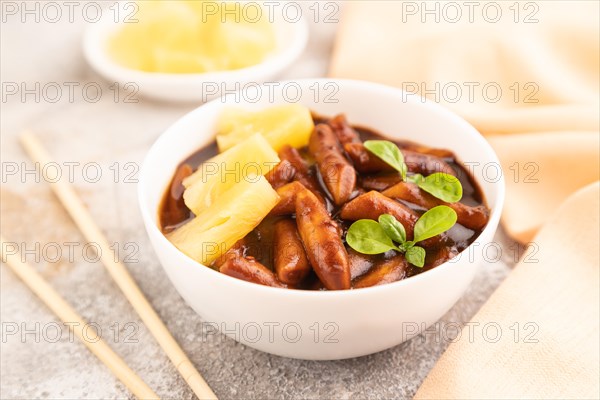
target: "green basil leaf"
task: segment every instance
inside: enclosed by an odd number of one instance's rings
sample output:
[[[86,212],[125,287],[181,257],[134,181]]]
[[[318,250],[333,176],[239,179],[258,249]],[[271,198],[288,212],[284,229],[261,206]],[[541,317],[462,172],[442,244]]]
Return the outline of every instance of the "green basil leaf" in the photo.
[[[409,249],[415,245],[415,241],[414,240],[412,241],[407,241],[402,244],[398,247],[404,252],[405,252]]]
[[[405,257],[408,262],[418,267],[423,268],[424,264],[426,253],[424,248],[417,246],[415,246],[408,249],[405,254]]]
[[[402,154],[396,144],[392,142],[384,140],[368,140],[364,142],[364,146],[371,152],[398,171],[401,175],[403,181],[406,181],[407,168]]]
[[[418,185],[422,182],[423,182],[425,178],[420,174],[414,174],[412,175],[407,177],[407,182],[411,182],[416,184]]]
[[[460,181],[455,177],[449,174],[443,173],[433,173],[425,178],[415,181],[419,187],[437,198],[449,203],[459,202],[462,197],[463,191]]]
[[[383,214],[379,216],[378,221],[381,226],[386,234],[394,241],[398,243],[403,244],[406,240],[406,232],[404,226],[393,216],[389,214]]]
[[[414,241],[417,242],[436,236],[450,229],[457,222],[457,215],[454,210],[447,206],[441,205],[432,208],[423,214],[417,221],[414,228]]]
[[[377,221],[367,219],[363,219],[355,222],[351,225],[347,232],[346,241],[350,247],[359,252],[365,254],[378,254],[383,253],[389,250],[397,250],[392,241],[386,234]]]

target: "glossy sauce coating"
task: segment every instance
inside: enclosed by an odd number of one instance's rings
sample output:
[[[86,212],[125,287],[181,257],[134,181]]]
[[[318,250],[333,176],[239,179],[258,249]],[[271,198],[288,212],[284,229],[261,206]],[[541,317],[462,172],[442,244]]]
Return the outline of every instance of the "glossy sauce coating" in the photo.
[[[445,172],[457,176],[463,187],[463,197],[459,203],[449,204],[457,213],[461,222],[444,234],[421,243],[427,250],[424,269],[407,264],[403,256],[393,251],[377,255],[366,255],[358,253],[345,244],[345,233],[354,220],[362,218],[376,219],[381,212],[393,214],[404,224],[410,239],[416,219],[430,207],[443,203],[427,193],[400,183],[400,177],[366,151],[361,142],[368,140],[389,140],[369,129],[349,126],[342,115],[330,119],[314,117],[317,128],[311,138],[312,145],[299,149],[285,147],[279,153],[281,163],[266,177],[282,198],[280,202],[260,224],[222,258],[214,263],[213,267],[235,277],[264,285],[312,290],[342,289],[372,286],[402,279],[436,267],[464,250],[483,231],[489,215],[482,193],[470,175],[449,150],[429,148],[409,141],[395,141],[405,156],[409,171],[425,175],[435,172]],[[211,145],[196,152],[181,163],[163,199],[159,212],[159,219],[164,233],[169,232],[194,217],[182,201],[183,188],[181,180],[195,170],[201,162],[217,154],[217,146]],[[309,264],[307,269],[300,256],[289,260],[298,260],[298,265],[283,261],[275,249],[284,243],[279,239],[283,231],[290,232],[294,221]],[[301,254],[291,234],[284,239],[290,243],[291,252]],[[329,253],[310,244],[328,242]],[[334,166],[330,170],[323,167],[327,162]]]
[[[332,290],[350,289],[351,285],[350,270],[347,252],[341,238],[341,232],[338,223],[332,219],[325,207],[312,192],[306,189],[298,193],[296,200],[296,222],[309,259],[313,269],[325,287]]]
[[[317,124],[310,138],[309,145],[309,149],[315,158],[318,168],[321,177],[333,199],[334,203],[339,206],[347,202],[353,194],[356,183],[356,173],[354,168],[348,159],[344,156],[343,151],[337,136],[331,128],[325,124]]]
[[[309,261],[297,228],[296,221],[290,218],[288,219],[281,219],[274,224],[274,237],[273,254],[274,266],[277,277],[281,282],[291,285],[297,285],[301,283],[311,271],[311,265]]]

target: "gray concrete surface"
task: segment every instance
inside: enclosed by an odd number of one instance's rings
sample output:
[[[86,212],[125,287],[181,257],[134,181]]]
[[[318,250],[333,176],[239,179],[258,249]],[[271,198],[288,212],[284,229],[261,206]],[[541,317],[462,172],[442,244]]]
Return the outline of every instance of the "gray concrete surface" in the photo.
[[[86,101],[77,89],[73,101],[69,101],[66,89],[62,99],[54,104],[42,95],[38,103],[32,95],[12,95],[2,99],[0,144],[3,172],[1,195],[1,231],[6,238],[34,251],[26,257],[86,319],[95,323],[102,329],[102,336],[160,396],[171,399],[192,399],[192,394],[99,263],[85,261],[81,235],[43,182],[38,183],[35,175],[22,176],[23,168],[32,166],[17,143],[17,134],[25,129],[33,129],[66,172],[65,161],[81,163],[73,169],[76,188],[107,235],[121,250],[122,258],[129,257],[128,266],[141,288],[217,395],[224,399],[311,399],[410,398],[448,344],[443,335],[433,330],[392,349],[363,358],[329,362],[300,361],[272,356],[241,345],[222,335],[204,335],[199,317],[184,303],[166,277],[154,255],[143,228],[136,201],[136,184],[125,179],[140,164],[147,149],[166,127],[196,105],[165,104],[141,98],[138,103],[125,103],[121,94],[116,102],[108,83],[96,76],[84,62],[81,52],[81,33],[87,23],[76,17],[74,22],[22,22],[17,18],[10,18],[1,25],[1,70],[3,83],[25,84],[27,88],[54,83],[64,87],[66,82],[99,83],[104,92],[97,103]],[[0,399],[54,398],[59,399],[131,398],[131,394],[79,342],[70,340],[68,330],[3,264],[1,268],[0,312],[2,323],[2,339],[0,345]],[[511,244],[500,232],[496,237],[505,250],[501,260],[482,267],[467,293],[443,318],[442,322],[465,322],[473,315],[511,269],[513,255]],[[312,24],[310,45],[302,59],[285,77],[304,77],[325,75],[336,25]],[[98,182],[92,183],[83,179],[83,166],[97,162],[103,175]],[[58,247],[63,255],[58,263],[52,263]],[[17,167],[17,175],[6,176],[12,166]],[[68,246],[73,248],[73,262],[69,261]],[[115,170],[121,172],[115,184]]]

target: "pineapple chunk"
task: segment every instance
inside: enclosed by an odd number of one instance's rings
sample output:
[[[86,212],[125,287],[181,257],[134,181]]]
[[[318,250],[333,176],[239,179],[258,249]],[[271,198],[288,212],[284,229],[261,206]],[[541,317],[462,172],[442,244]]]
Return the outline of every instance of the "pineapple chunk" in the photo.
[[[154,65],[157,70],[162,71],[169,71],[169,73],[192,73],[205,72],[219,69],[216,59],[200,54],[191,54],[188,52],[171,50],[173,49],[156,48],[153,53],[154,57]]]
[[[208,265],[223,254],[237,242],[254,229],[279,201],[279,196],[263,176],[254,175],[241,182],[236,184],[222,195],[217,202],[193,219],[166,236],[178,249],[200,263]]]
[[[136,24],[126,23],[109,37],[108,46],[108,52],[116,62],[125,67],[150,72],[180,72],[161,69],[157,69],[155,53],[164,57],[164,53],[171,51],[178,52],[188,52],[198,40],[202,26],[200,17],[190,12],[185,2],[171,2],[158,1],[154,2],[137,2],[138,11],[136,17],[141,22]],[[173,29],[174,25],[178,29]]]
[[[311,133],[314,128],[312,117],[309,109],[298,104],[292,104],[272,107],[258,112],[250,112],[237,109],[226,110],[220,117],[218,127],[217,143],[220,151],[226,150],[252,135],[258,133],[262,134],[273,148],[278,151],[286,144],[297,148],[307,145]]]
[[[186,206],[198,215],[213,204],[215,200],[237,183],[243,182],[250,175],[265,175],[280,162],[277,154],[265,139],[260,134],[256,134],[226,151],[204,162],[195,173],[183,180],[183,184],[186,189],[183,196]]]
[[[124,24],[108,39],[108,53],[116,62],[125,67],[150,72],[173,73],[200,73],[244,68],[263,62],[276,47],[277,43],[273,24],[268,21],[267,13],[263,12],[255,19],[244,18],[245,12],[243,5],[238,2],[187,1],[155,0],[137,2],[138,11],[135,16],[140,22],[133,24]]]

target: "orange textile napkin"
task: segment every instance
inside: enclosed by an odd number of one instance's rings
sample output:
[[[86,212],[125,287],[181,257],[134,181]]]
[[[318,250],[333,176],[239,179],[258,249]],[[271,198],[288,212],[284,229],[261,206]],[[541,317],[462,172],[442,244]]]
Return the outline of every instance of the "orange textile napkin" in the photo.
[[[496,399],[557,398],[600,399],[598,354],[600,339],[599,252],[600,190],[597,182],[573,194],[556,212],[535,237],[536,251],[526,255],[500,287],[473,318],[470,324],[474,327],[471,341],[465,332],[459,341],[452,343],[439,360],[416,394],[415,399],[452,398]]]
[[[502,163],[507,183],[507,193],[503,222],[508,233],[521,242],[529,241],[551,212],[575,190],[599,179],[599,81],[600,11],[598,1],[468,2],[357,1],[345,3],[329,76],[376,81],[421,94],[450,108],[465,118],[490,139]]]
[[[505,173],[507,192],[503,222],[507,232],[517,240],[524,242],[529,241],[551,213],[559,207],[563,200],[578,189],[599,179],[598,174],[600,167],[599,156],[600,136],[593,132],[560,132],[556,133],[537,133],[491,136],[488,139],[500,157]]]

